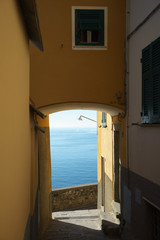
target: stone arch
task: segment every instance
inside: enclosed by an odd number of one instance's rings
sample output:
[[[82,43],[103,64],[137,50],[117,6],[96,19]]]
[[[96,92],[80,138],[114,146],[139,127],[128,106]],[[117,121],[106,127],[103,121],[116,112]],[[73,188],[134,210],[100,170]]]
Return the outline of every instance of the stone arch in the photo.
[[[115,116],[119,114],[120,112],[124,112],[125,111],[119,108],[108,105],[96,103],[89,103],[71,102],[67,102],[69,103],[65,103],[55,104],[43,107],[38,110],[42,111],[42,112],[47,115],[52,113],[67,110],[82,109],[86,110],[90,110],[103,111],[108,113],[112,116]]]
[[[52,195],[50,191],[51,191],[51,160],[49,156],[50,149],[49,132],[49,117],[48,120],[43,123],[43,119],[41,127],[44,127],[45,131],[45,134],[41,133],[39,133],[39,142],[40,146],[39,146],[42,151],[40,155],[42,167],[40,167],[40,174],[42,186],[41,199],[40,199],[42,211],[41,216],[42,220],[42,224],[41,229],[43,229],[43,233],[46,228],[51,217],[51,201]],[[93,103],[67,102],[69,103],[65,103],[55,104],[39,108],[40,111],[47,115],[57,112],[61,111],[79,109],[90,110],[94,110],[108,113],[112,116],[117,116],[119,113],[124,112],[122,109],[107,105],[103,104]]]

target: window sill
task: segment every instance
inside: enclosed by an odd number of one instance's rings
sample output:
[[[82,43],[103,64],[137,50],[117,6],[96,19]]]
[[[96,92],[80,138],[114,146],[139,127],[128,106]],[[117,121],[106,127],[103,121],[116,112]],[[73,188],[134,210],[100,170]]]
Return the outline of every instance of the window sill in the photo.
[[[100,128],[107,128],[107,125],[102,126],[104,125],[102,125],[97,126]]]
[[[107,47],[105,46],[72,46],[72,50],[107,50]]]
[[[147,127],[160,127],[160,123],[156,124],[157,123],[132,123],[132,126],[137,126],[146,128]]]
[[[147,124],[143,123],[142,125],[141,123],[141,127],[160,127],[160,124],[154,124],[156,123],[150,124],[152,123]]]

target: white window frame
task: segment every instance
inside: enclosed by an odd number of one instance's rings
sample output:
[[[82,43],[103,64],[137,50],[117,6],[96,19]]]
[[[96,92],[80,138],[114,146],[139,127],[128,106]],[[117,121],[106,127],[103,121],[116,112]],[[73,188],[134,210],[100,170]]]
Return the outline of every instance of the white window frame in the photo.
[[[72,6],[72,50],[107,50],[107,35],[108,29],[107,31],[108,27],[108,7],[104,7],[88,6]],[[75,10],[78,9],[82,9],[91,10],[89,9],[100,10],[98,9],[104,10],[104,46],[79,46],[75,45]]]

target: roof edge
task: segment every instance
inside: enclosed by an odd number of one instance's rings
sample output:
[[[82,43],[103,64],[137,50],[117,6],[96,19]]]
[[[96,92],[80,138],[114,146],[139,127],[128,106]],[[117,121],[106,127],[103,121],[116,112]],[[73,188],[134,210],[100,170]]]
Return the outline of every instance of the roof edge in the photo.
[[[43,51],[43,45],[41,33],[40,28],[38,14],[36,5],[36,1],[34,0],[18,0],[18,3],[20,7],[25,24],[27,33],[30,41],[40,50]]]

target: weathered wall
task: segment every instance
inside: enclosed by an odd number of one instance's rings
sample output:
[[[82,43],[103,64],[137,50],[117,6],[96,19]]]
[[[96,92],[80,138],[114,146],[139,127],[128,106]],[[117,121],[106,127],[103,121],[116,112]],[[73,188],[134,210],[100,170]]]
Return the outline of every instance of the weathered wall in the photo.
[[[124,166],[126,165],[126,148],[125,143],[126,139],[125,120],[126,119],[121,119],[120,121],[116,115],[116,117],[112,117],[111,115],[106,113],[106,128],[102,127],[101,126],[102,116],[102,112],[97,112],[97,122],[98,120],[97,129],[97,144],[98,152],[97,150],[98,168],[98,207],[99,209],[102,205],[102,175],[101,177],[102,171],[102,167],[101,156],[103,156],[104,160],[104,183],[105,187],[104,198],[105,198],[104,209],[105,211],[109,211],[112,209],[111,204],[112,200],[114,200],[114,145],[113,140],[114,140],[113,136],[114,132],[114,124],[119,126],[119,136],[120,134],[119,143],[120,143],[119,148],[120,157],[119,160],[120,164]]]
[[[112,117],[113,124],[119,124],[120,126],[120,130],[119,128],[120,134],[120,160],[121,166],[122,166],[126,167],[127,163],[126,148],[127,148],[126,143],[126,137],[127,139],[126,133],[127,135],[126,130],[126,115],[124,114],[122,118],[120,116],[120,118],[117,116]]]
[[[112,117],[108,114],[106,114],[106,122],[107,126],[106,128],[100,127],[101,125],[102,116],[102,112],[98,112],[97,116],[98,122],[98,129],[97,127],[98,132],[98,136],[97,140],[98,146],[98,174],[99,192],[100,196],[99,197],[99,201],[98,206],[99,208],[102,204],[101,193],[102,195],[101,182],[102,184],[101,167],[102,169],[101,160],[101,156],[105,157],[104,158],[104,171],[105,177],[104,181],[105,189],[105,193],[104,191],[105,197],[104,210],[106,211],[110,211],[111,209],[112,194],[113,176],[113,161],[112,163],[113,157],[113,153],[112,126]]]
[[[131,33],[139,24],[143,22],[140,27],[127,41],[127,72],[126,76],[127,80],[127,94],[128,92],[127,111],[128,118],[127,125],[127,163],[128,169],[122,166],[122,216],[126,223],[125,226],[131,227],[132,232],[137,235],[136,238],[141,240],[150,239],[154,239],[154,226],[156,226],[156,221],[152,211],[160,208],[160,179],[159,175],[160,163],[160,153],[159,149],[160,135],[160,128],[157,126],[142,124],[142,119],[141,115],[142,109],[142,65],[141,61],[142,55],[142,50],[153,41],[160,36],[158,24],[160,20],[160,11],[155,11],[144,23],[144,20],[152,11],[159,4],[159,0],[144,0],[140,1],[136,0],[127,0],[127,35]]]
[[[35,114],[32,112],[30,112],[31,131],[31,163],[30,188],[30,230],[27,231],[30,231],[30,236],[31,240],[36,240],[38,236],[38,214],[39,209],[38,208],[38,173],[38,136],[37,131],[35,128],[35,122],[34,124]]]
[[[85,209],[96,208],[97,206],[97,185],[96,183],[94,184],[87,184],[76,186],[71,187],[67,187],[59,189],[52,190],[52,211],[65,211],[70,210]]]
[[[156,206],[159,210],[160,208],[160,185],[154,183],[131,171],[130,171],[128,176],[128,172],[126,168],[122,167],[122,183],[121,181],[122,186],[126,186],[123,188],[122,197],[122,211],[123,217],[125,221],[125,227],[130,226],[132,231],[135,236],[135,239],[142,240],[152,240],[155,233],[154,230],[154,217],[153,210]],[[129,189],[126,188],[129,186]],[[129,184],[128,186],[128,182],[129,180]]]
[[[125,0],[61,0],[57,1],[47,0],[46,1],[38,0],[37,5],[44,46],[44,55],[31,46],[30,50],[31,54],[31,96],[38,107],[44,107],[56,104],[79,102],[77,103],[96,103],[110,105],[124,110],[124,106],[120,105],[117,100],[116,94],[119,90],[122,95],[122,101],[124,97],[124,50],[125,28]],[[107,50],[72,50],[72,6],[104,6],[108,7]]]
[[[10,240],[11,239],[21,240],[24,238],[24,234],[30,210],[30,186],[31,154],[29,110],[29,61],[28,40],[17,5],[17,1],[9,0],[1,0],[0,5],[0,29],[1,33],[0,44],[0,76],[1,88],[0,101],[1,117],[0,121],[1,125],[0,144],[0,151],[1,155],[0,164],[0,190],[1,194],[0,201],[0,239]],[[12,201],[9,200],[12,195]]]
[[[160,128],[158,127],[151,128],[151,127],[144,128],[134,125],[133,127],[131,123],[141,123],[142,99],[142,67],[141,63],[142,53],[142,49],[144,48],[157,38],[160,36],[159,31],[159,27],[157,23],[160,21],[160,11],[157,11],[129,40],[129,57],[128,61],[129,71],[129,112],[128,130],[129,138],[129,155],[130,167],[132,171],[160,185],[159,168],[160,170],[160,153],[159,149],[160,135]],[[128,18],[130,22],[128,33],[130,33],[158,4],[160,2],[158,0],[150,1],[144,1],[132,0],[128,2],[130,3],[129,14]]]

